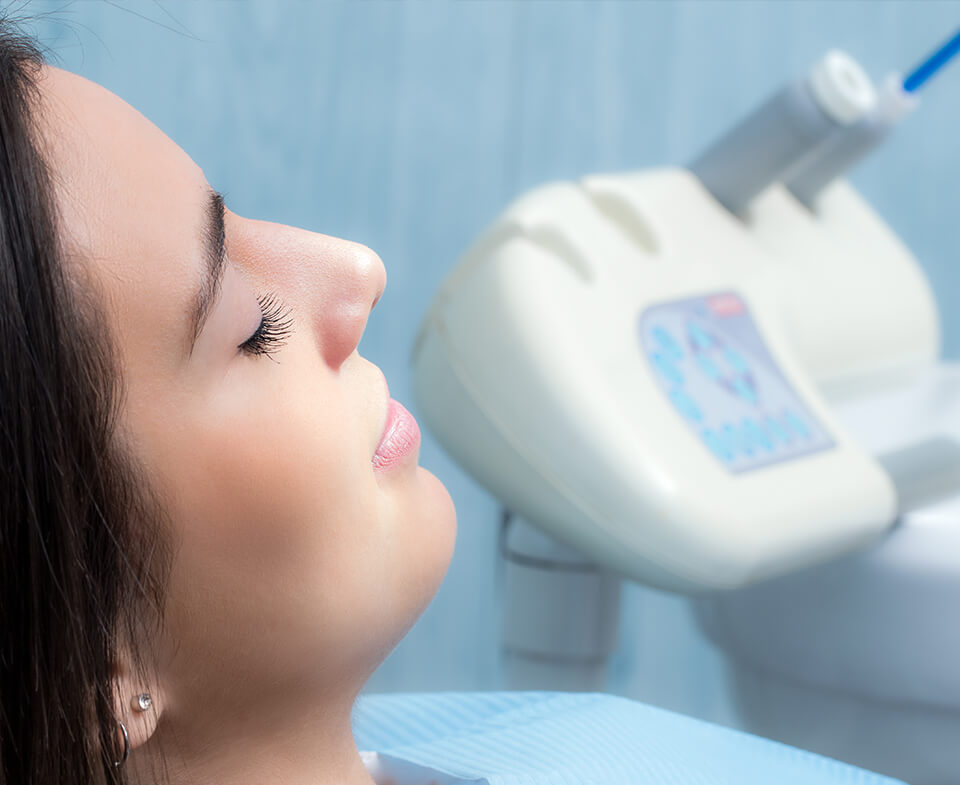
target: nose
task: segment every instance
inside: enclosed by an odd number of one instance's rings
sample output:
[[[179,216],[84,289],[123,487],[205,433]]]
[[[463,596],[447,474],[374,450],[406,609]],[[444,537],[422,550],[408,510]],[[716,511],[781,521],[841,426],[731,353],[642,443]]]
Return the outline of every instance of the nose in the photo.
[[[386,284],[386,271],[380,257],[366,245],[285,225],[238,217],[230,213],[227,233],[229,253],[262,278],[264,283],[277,288],[284,300],[295,306],[296,331],[305,328],[315,340],[325,363],[336,371],[358,346],[371,311],[381,296]]]
[[[356,349],[364,331],[371,311],[381,297],[386,284],[386,270],[378,254],[365,245],[331,238],[335,251],[328,266],[320,267],[323,278],[319,283],[319,302],[312,312],[316,321],[317,340],[325,363],[333,370],[337,370]]]

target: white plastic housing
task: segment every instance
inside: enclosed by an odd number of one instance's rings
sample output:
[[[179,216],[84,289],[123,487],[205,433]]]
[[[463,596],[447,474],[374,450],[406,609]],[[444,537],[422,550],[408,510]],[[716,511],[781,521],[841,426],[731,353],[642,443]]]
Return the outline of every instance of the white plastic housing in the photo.
[[[450,453],[507,507],[611,570],[648,584],[683,592],[736,587],[813,564],[870,542],[892,524],[898,507],[893,486],[881,467],[834,420],[818,385],[849,394],[909,375],[936,358],[940,336],[930,289],[914,259],[848,185],[838,182],[824,193],[821,216],[812,215],[779,185],[759,198],[744,222],[727,212],[686,169],[662,169],[544,186],[518,199],[473,246],[444,282],[424,320],[413,353],[416,398],[424,421]],[[784,379],[833,440],[834,448],[736,474],[716,459],[669,402],[637,340],[637,317],[650,306],[713,292],[734,292],[744,301]]]
[[[756,586],[700,598],[695,605],[699,622],[728,658],[731,691],[743,729],[915,783],[955,783],[960,766],[960,667],[960,627],[956,622],[960,593],[960,500],[956,457],[952,467],[952,493],[944,483],[936,497],[904,514],[890,535],[864,551]],[[887,453],[945,437],[960,445],[960,364],[933,366],[916,384],[837,407],[837,416],[871,451]],[[912,462],[929,478],[937,471],[921,459]]]

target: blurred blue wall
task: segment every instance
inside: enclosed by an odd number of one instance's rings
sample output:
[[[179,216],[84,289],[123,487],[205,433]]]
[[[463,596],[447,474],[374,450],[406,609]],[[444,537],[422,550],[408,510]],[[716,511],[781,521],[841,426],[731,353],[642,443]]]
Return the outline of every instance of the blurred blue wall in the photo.
[[[36,1],[24,11],[49,14],[34,26],[63,66],[99,82],[133,104],[191,154],[235,212],[358,240],[376,249],[386,262],[389,284],[361,343],[361,352],[384,369],[396,398],[411,404],[408,356],[420,315],[458,254],[513,196],[545,180],[687,161],[722,130],[832,46],[848,50],[877,78],[894,68],[904,70],[960,25],[960,3],[905,2],[605,2],[455,3],[226,1],[54,2]],[[431,608],[371,681],[374,690],[481,689],[501,687],[495,547],[498,504],[448,459],[427,433],[420,460],[446,483],[458,507],[460,535],[451,571]],[[944,309],[947,355],[960,356],[960,63],[930,85],[921,108],[851,178],[925,265]],[[614,659],[609,689],[693,714],[726,722],[731,717],[720,681],[720,662],[695,630],[682,600],[632,586],[624,598],[622,642]]]

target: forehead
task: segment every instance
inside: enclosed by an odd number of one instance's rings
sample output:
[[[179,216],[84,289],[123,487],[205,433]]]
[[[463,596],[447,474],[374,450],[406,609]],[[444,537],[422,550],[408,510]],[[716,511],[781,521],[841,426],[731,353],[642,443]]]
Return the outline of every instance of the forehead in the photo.
[[[123,337],[121,349],[132,358],[150,352],[166,330],[185,329],[188,322],[187,306],[198,285],[206,183],[203,173],[185,153],[145,117],[108,90],[84,78],[46,65],[40,80],[41,105],[38,115],[41,142],[53,175],[57,206],[61,220],[61,240],[67,252],[67,263],[85,265],[99,286],[114,327]]]

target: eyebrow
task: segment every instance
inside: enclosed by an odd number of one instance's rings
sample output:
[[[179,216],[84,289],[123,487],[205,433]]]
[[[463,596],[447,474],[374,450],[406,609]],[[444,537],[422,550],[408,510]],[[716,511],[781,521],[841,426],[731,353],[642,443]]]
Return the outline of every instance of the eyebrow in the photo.
[[[220,294],[225,263],[224,197],[218,192],[208,188],[208,198],[206,204],[206,213],[201,237],[204,253],[204,263],[201,283],[195,299],[192,314],[192,331],[190,349],[191,355],[198,338]]]

